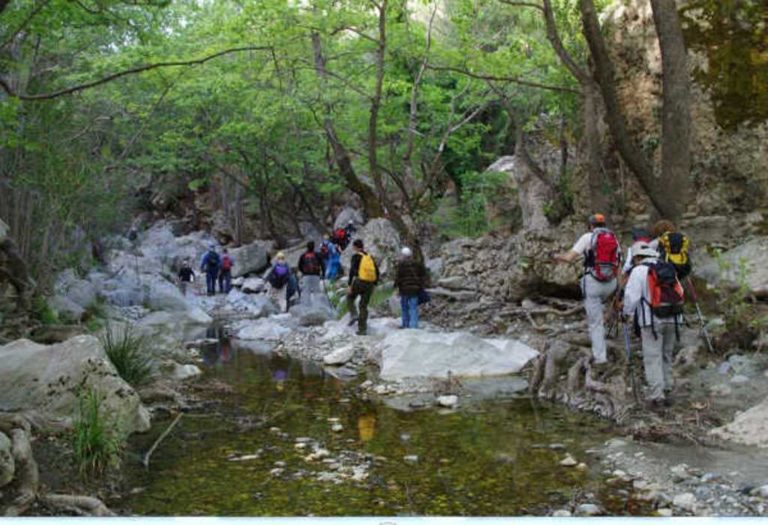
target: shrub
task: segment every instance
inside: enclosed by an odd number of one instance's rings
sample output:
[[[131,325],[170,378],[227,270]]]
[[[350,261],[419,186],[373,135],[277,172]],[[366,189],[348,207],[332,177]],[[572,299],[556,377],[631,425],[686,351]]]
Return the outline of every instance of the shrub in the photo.
[[[35,317],[44,325],[53,325],[59,323],[58,315],[56,313],[48,304],[43,296],[38,295],[34,297],[32,304],[32,309]]]
[[[128,325],[118,334],[109,323],[105,329],[101,339],[107,355],[122,379],[134,386],[140,385],[147,381],[152,371],[152,361],[148,354],[146,336],[135,334]]]
[[[84,475],[102,474],[106,468],[119,466],[121,451],[120,439],[117,432],[113,429],[107,427],[100,409],[102,400],[94,390],[91,389],[79,395],[78,412],[75,420],[72,441],[73,450],[80,473]]]

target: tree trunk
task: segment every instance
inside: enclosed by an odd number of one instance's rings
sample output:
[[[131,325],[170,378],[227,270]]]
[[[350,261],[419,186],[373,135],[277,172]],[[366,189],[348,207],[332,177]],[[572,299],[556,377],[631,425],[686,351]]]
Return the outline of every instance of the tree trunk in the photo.
[[[587,174],[590,202],[592,212],[608,212],[608,191],[602,167],[602,142],[599,124],[601,117],[601,101],[598,88],[593,82],[583,88],[582,95],[583,146],[586,153],[586,161],[583,167]]]
[[[606,120],[621,157],[632,171],[658,213],[674,221],[677,217],[675,203],[678,197],[665,193],[654,173],[652,165],[630,135],[619,99],[616,87],[615,73],[599,23],[593,0],[579,0],[584,35],[587,41],[594,64],[597,80],[606,106]]]
[[[690,83],[687,66],[687,53],[681,25],[674,0],[651,0],[654,21],[659,41],[662,61],[663,97],[661,150],[661,169],[662,175],[659,185],[664,194],[676,196],[672,203],[674,207],[669,219],[676,220],[685,211],[684,206],[688,199],[690,183],[689,177],[691,164],[690,145],[691,138]]]
[[[323,128],[334,155],[334,160],[348,188],[360,197],[367,217],[373,218],[384,216],[384,211],[374,191],[359,178],[355,172],[348,152],[339,139],[330,116],[331,108],[327,106],[323,120]],[[322,82],[326,80],[327,74],[324,57],[319,33],[313,32],[311,37],[314,55],[315,72]]]

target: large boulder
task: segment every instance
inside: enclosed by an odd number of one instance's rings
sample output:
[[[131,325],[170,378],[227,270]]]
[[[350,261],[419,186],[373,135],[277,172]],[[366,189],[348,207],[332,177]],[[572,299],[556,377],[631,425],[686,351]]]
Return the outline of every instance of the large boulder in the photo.
[[[354,238],[363,239],[366,251],[372,255],[375,259],[382,275],[385,276],[391,273],[400,251],[402,247],[400,237],[397,231],[389,220],[381,218],[372,220],[367,223],[355,233]],[[349,269],[351,258],[354,252],[351,246],[346,249],[342,255],[342,263],[345,269]]]
[[[185,296],[179,290],[177,286],[161,278],[155,278],[147,281],[145,285],[146,293],[146,303],[149,308],[156,310],[176,311],[188,309],[189,304]]]
[[[716,284],[721,283],[733,287],[740,286],[740,273],[742,263],[746,272],[744,276],[745,282],[751,293],[760,298],[768,297],[768,267],[765,263],[768,258],[768,237],[758,237],[736,247],[721,254],[719,261],[715,258],[704,255],[697,255],[698,263],[694,259],[694,274],[710,283]]]
[[[15,472],[15,461],[12,452],[12,440],[5,434],[0,431],[0,487],[5,486],[13,480]]]
[[[226,300],[226,305],[227,309],[237,312],[246,313],[252,318],[264,317],[273,314],[278,313],[278,308],[272,300],[267,295],[261,294],[247,294],[232,288],[228,294]]]
[[[336,217],[334,222],[333,229],[344,228],[351,220],[356,227],[359,227],[364,224],[364,220],[362,212],[357,209],[349,207],[345,207]]]
[[[264,291],[266,284],[265,280],[259,277],[251,277],[243,280],[240,286],[241,291],[245,293],[259,293]]]
[[[300,326],[321,326],[326,322],[336,317],[334,311],[326,297],[322,296],[318,297],[313,297],[311,303],[307,304],[302,303],[291,308],[290,313],[297,319]]]
[[[715,436],[738,443],[751,446],[755,446],[763,448],[768,448],[768,398],[757,405],[743,412],[739,413],[731,423],[714,429],[710,432]]]
[[[532,359],[538,355],[537,351],[516,340],[482,339],[466,332],[434,333],[421,330],[400,330],[386,336],[380,344],[380,377],[385,380],[399,380],[409,378],[447,378],[449,371],[454,376],[464,377],[504,375],[517,373]]]
[[[123,434],[145,431],[150,427],[150,416],[132,387],[121,378],[108,358],[102,344],[94,336],[82,335],[54,345],[41,345],[25,339],[21,339],[0,347],[0,411],[20,411],[29,410],[55,417],[74,418],[78,407],[78,394],[93,390],[101,399],[101,413],[110,427]]]
[[[84,279],[79,278],[71,268],[58,275],[54,288],[56,295],[60,296],[80,306],[81,308],[86,309],[96,301],[97,296],[97,292],[93,283]]]
[[[273,245],[272,241],[256,241],[252,243],[229,251],[234,260],[234,265],[232,269],[232,277],[238,277],[249,273],[258,272],[265,269],[268,265],[268,261],[269,253]]]
[[[245,322],[238,325],[239,328],[236,333],[236,338],[242,340],[250,340],[277,341],[292,331],[292,330],[276,320],[272,318],[264,318],[256,321]]]
[[[206,330],[213,320],[208,314],[198,307],[195,307],[184,310],[168,311],[159,311],[151,313],[139,321],[138,326],[143,333],[154,334],[159,334],[185,340],[199,338],[205,335]]]

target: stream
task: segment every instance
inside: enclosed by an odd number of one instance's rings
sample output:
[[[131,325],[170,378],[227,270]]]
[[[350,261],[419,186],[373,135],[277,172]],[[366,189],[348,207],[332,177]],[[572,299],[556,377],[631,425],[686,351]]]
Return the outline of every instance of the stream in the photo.
[[[204,388],[177,426],[154,453],[147,471],[138,460],[172,420],[157,421],[150,433],[132,438],[125,466],[126,496],[110,504],[122,513],[140,515],[315,516],[354,515],[543,515],[572,502],[595,502],[612,515],[648,514],[625,487],[609,484],[587,450],[601,445],[613,435],[608,422],[522,397],[478,401],[462,409],[396,410],[378,402],[362,399],[355,390],[363,378],[342,382],[313,364],[231,347],[227,340],[202,351]],[[559,465],[568,453],[586,464],[568,467]]]

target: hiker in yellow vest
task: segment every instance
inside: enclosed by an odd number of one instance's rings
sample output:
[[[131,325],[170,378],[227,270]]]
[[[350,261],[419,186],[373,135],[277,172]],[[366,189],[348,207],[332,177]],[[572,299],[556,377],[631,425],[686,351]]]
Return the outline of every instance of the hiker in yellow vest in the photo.
[[[379,271],[375,261],[364,249],[364,242],[360,239],[356,239],[353,243],[354,254],[350,260],[349,285],[347,297],[348,309],[350,313],[350,325],[357,321],[358,326],[357,335],[366,335],[367,331],[368,307],[375,285],[378,283]],[[359,316],[355,303],[358,296],[360,297]]]

